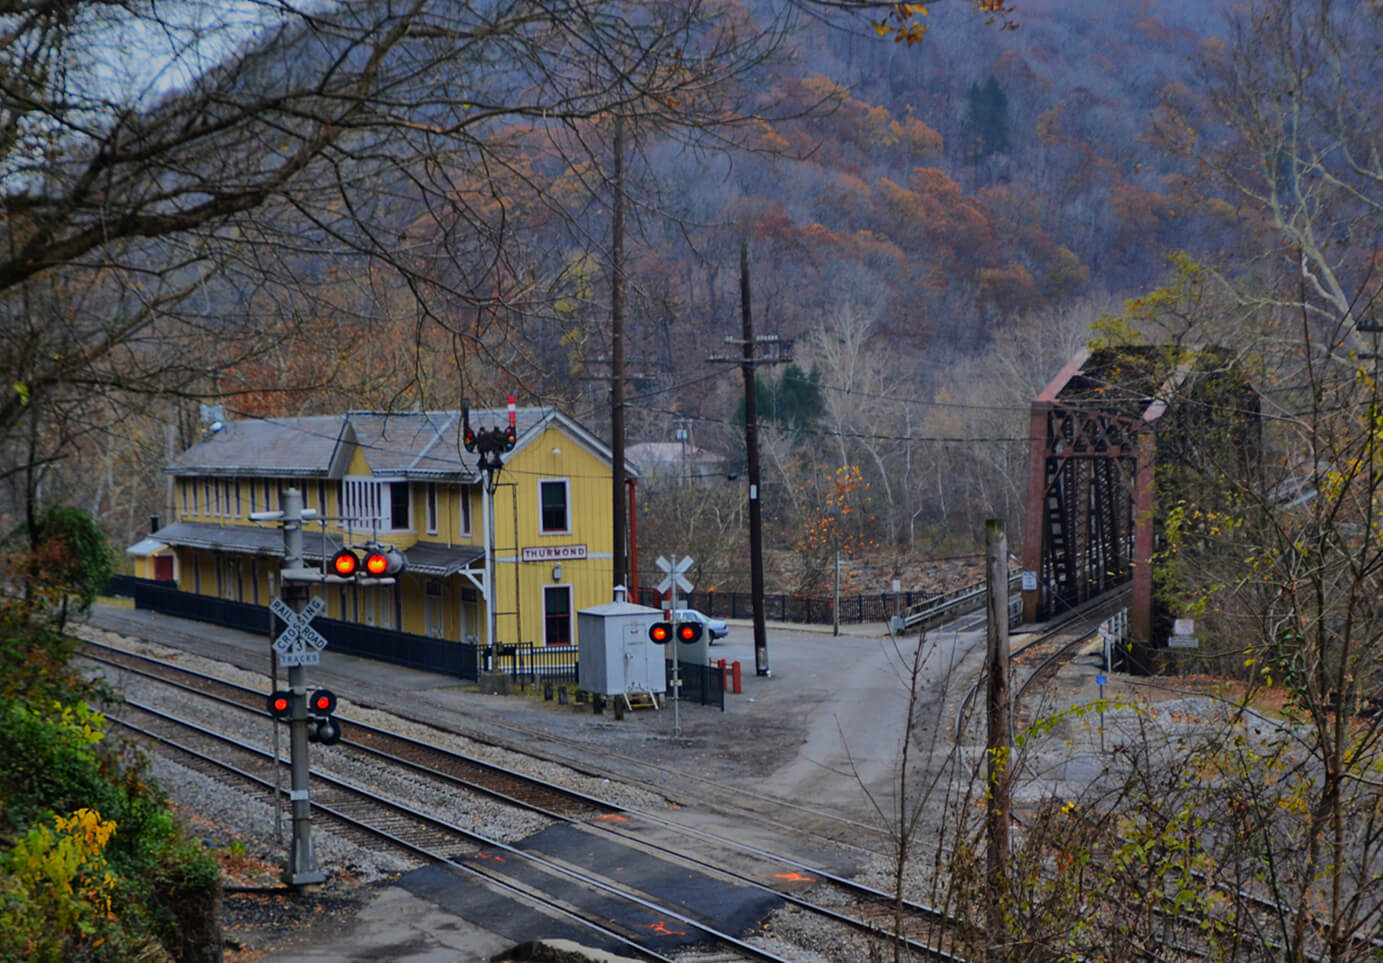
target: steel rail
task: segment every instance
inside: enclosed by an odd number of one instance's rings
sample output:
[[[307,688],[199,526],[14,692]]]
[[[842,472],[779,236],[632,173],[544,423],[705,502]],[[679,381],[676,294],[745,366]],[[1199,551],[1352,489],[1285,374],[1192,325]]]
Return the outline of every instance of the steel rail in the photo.
[[[898,902],[893,895],[786,856],[766,851],[708,831],[690,827],[651,812],[604,801],[590,795],[396,733],[337,714],[342,721],[369,734],[468,765],[477,766],[510,779],[535,785],[542,791],[552,791],[582,803],[599,812],[626,815],[812,875],[815,881],[828,883],[862,900],[891,907]],[[629,842],[720,874],[775,896],[801,908],[877,938],[894,941],[897,936],[873,924],[764,883],[756,878],[602,824],[591,823],[438,769],[359,742],[343,740],[338,749],[359,751],[396,766],[402,767],[567,824]],[[268,713],[258,707],[256,690],[142,656],[123,653],[176,672],[256,696],[256,702],[231,699],[115,661],[87,654],[82,657],[144,676],[181,691],[268,718]],[[925,904],[904,899],[901,906],[914,917],[946,925],[956,925],[956,918]],[[961,959],[946,951],[904,936],[903,945],[934,960],[954,961]]]
[[[314,802],[313,807],[322,810],[346,825],[379,837],[430,862],[443,864],[460,874],[474,877],[515,897],[534,904],[539,908],[552,911],[603,937],[608,938],[657,963],[676,963],[672,959],[650,951],[623,935],[585,918],[561,904],[532,894],[523,888],[478,867],[466,865],[348,815],[332,811]],[[232,774],[242,780],[283,795],[282,791],[267,780],[223,760],[218,759],[166,736],[112,715],[107,715],[107,719],[132,732]]]
[[[601,878],[570,868],[558,862],[523,850],[504,842],[437,818],[418,813],[370,790],[336,777],[314,772],[311,779],[347,794],[354,794],[377,806],[491,849],[499,850],[513,858],[527,862],[550,874],[617,897],[663,917],[694,927],[709,937],[765,963],[793,963],[791,961],[759,948],[704,922],[626,890]],[[200,735],[231,746],[244,753],[282,764],[282,760],[265,751],[245,745],[231,738],[157,709],[134,702],[126,702],[132,707]],[[393,841],[396,837],[334,807],[313,801],[313,807],[347,824]],[[223,764],[201,752],[114,716],[118,723],[196,757],[219,765]],[[410,843],[411,848],[452,865],[459,865],[449,858]],[[493,876],[474,867],[466,867],[478,874],[494,881]],[[625,939],[625,943],[650,953],[655,953]],[[267,782],[251,776],[267,788]]]

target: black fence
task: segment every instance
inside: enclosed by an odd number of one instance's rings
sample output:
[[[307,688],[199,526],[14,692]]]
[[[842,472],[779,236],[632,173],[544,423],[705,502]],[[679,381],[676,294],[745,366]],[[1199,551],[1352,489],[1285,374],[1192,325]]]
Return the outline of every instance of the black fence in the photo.
[[[934,597],[936,593],[916,592],[899,592],[842,597],[840,601],[840,622],[887,622],[891,616],[904,614],[913,606]],[[770,621],[815,624],[834,624],[832,598],[778,594],[764,596],[765,618]],[[679,606],[694,608],[709,616],[725,619],[748,619],[753,617],[752,593],[695,591],[679,596]],[[638,593],[638,603],[656,608],[666,607],[662,597],[655,589],[641,586]]]
[[[723,712],[725,707],[724,672],[719,667],[679,661],[677,665],[681,683],[680,690],[680,699],[697,702],[701,705],[718,707]],[[673,688],[672,661],[666,661],[667,683],[667,690],[670,698]]]
[[[319,617],[311,623],[328,641],[329,647],[338,652],[476,681],[482,648],[473,644],[446,640]],[[133,597],[136,608],[267,635],[276,628],[270,624],[274,618],[266,606],[240,602],[180,591],[170,582],[116,576],[107,587],[107,594]]]
[[[530,642],[519,644],[497,646],[494,665],[496,671],[506,672],[519,687],[549,682],[561,685],[576,685],[578,681],[577,658],[578,648],[574,646],[546,646]]]
[[[476,681],[484,659],[485,647],[319,617],[311,623],[326,639],[332,651]],[[119,575],[110,580],[105,595],[133,597],[136,608],[265,635],[278,630],[277,620],[265,606],[183,592],[174,583]],[[571,686],[578,685],[577,646],[554,647],[525,643],[498,646],[494,655],[496,670],[508,673],[519,685],[540,685],[548,682]],[[680,661],[681,699],[724,710],[724,673],[718,667]],[[666,662],[668,693],[672,691],[672,663]]]

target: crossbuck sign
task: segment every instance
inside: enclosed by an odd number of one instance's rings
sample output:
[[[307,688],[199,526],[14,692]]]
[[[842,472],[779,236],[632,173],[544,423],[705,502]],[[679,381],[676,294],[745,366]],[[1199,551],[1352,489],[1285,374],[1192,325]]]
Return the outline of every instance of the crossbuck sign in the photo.
[[[319,664],[320,650],[326,647],[328,641],[308,623],[327,607],[321,598],[312,598],[301,612],[296,612],[280,599],[274,599],[270,604],[270,610],[285,623],[286,629],[274,640],[273,647],[279,654],[279,666],[284,667]]]
[[[675,565],[669,562],[665,557],[659,556],[656,561],[657,568],[666,573],[665,578],[658,584],[657,589],[659,593],[666,593],[675,585],[683,592],[691,592],[694,586],[684,577],[684,573],[692,566],[694,559],[689,556],[682,557]]]

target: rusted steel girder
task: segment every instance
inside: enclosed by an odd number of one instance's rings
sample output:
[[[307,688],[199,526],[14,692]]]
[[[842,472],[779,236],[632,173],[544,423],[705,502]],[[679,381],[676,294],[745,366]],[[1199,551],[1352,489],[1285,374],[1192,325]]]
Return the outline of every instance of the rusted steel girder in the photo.
[[[1036,573],[1036,588],[1023,590],[1024,621],[1044,620],[1129,580],[1135,582],[1130,625],[1135,638],[1146,641],[1151,629],[1152,482],[1155,444],[1151,428],[1161,411],[1131,411],[1127,404],[1102,404],[1090,398],[1066,399],[1061,396],[1090,356],[1087,350],[1074,357],[1032,404],[1030,417],[1029,474],[1023,552],[1024,570]]]

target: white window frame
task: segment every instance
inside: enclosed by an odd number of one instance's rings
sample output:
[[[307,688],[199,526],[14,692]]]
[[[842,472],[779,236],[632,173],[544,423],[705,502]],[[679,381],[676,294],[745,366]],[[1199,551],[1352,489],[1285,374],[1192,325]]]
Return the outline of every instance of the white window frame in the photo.
[[[413,530],[412,511],[412,484],[405,479],[382,483],[388,487],[388,526],[381,525],[381,530],[396,532],[408,532]],[[401,526],[393,516],[393,510],[395,486],[402,486],[404,493],[404,505],[408,517],[404,519]]]
[[[540,536],[559,536],[572,534],[572,512],[570,479],[566,478],[539,479],[537,488],[538,528]],[[563,486],[564,498],[565,527],[561,529],[549,529],[545,527],[544,520],[543,492],[544,486],[559,484]]]
[[[471,502],[473,485],[460,485],[459,489],[461,524],[461,535],[469,537],[472,533],[472,513]]]
[[[436,482],[427,482],[425,498],[426,529],[427,533],[433,535],[438,534],[438,491]]]
[[[573,586],[566,583],[543,584],[542,593],[543,643],[545,647],[549,645],[576,645],[576,629],[574,605],[575,603]],[[567,596],[567,610],[568,634],[570,641],[563,643],[548,641],[548,621],[547,594],[549,589],[560,589],[565,591]]]
[[[340,513],[343,522],[356,526],[377,526],[382,529],[386,528],[382,502],[384,482],[371,476],[346,476],[341,480],[339,489]]]

